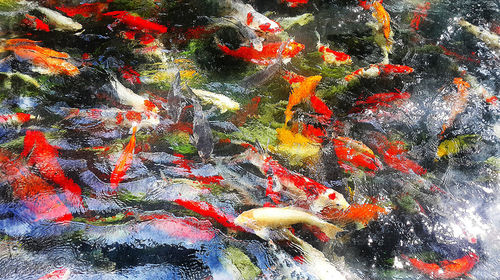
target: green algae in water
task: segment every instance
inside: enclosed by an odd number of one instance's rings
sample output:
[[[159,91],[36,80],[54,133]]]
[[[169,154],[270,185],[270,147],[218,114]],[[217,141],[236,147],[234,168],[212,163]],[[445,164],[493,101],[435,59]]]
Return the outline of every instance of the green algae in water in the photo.
[[[257,277],[261,274],[261,270],[256,266],[252,262],[248,256],[241,250],[235,247],[229,246],[225,251],[225,255],[230,262],[236,267],[241,274],[242,279],[247,280],[257,279]]]

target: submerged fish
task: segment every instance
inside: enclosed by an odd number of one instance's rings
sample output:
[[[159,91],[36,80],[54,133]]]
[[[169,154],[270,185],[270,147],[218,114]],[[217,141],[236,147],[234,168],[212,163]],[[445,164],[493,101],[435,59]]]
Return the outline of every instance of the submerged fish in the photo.
[[[490,32],[484,29],[474,25],[468,22],[463,19],[460,19],[458,23],[459,23],[459,25],[463,27],[469,32],[485,43],[486,45],[496,51],[500,51],[500,36],[496,34]]]
[[[194,116],[193,117],[193,133],[190,139],[194,146],[197,148],[199,156],[205,161],[209,159],[213,150],[214,146],[212,130],[211,131],[210,125],[200,104],[196,99],[192,99],[193,105]],[[190,90],[191,95],[195,95],[188,86],[187,88],[189,92]]]
[[[318,217],[303,210],[285,207],[287,208],[263,207],[265,208],[257,208],[243,212],[234,220],[235,224],[251,230],[260,237],[267,240],[270,239],[270,234],[269,230],[276,229],[285,229],[295,224],[301,223],[316,226],[322,230],[329,238],[335,238],[337,233],[344,230],[319,218]]]
[[[293,115],[292,108],[297,105],[304,101],[310,99],[314,94],[317,86],[323,77],[319,76],[312,76],[307,78],[302,82],[301,82],[299,86],[295,88],[292,88],[289,98],[288,104],[285,111],[285,127],[291,119]]]
[[[281,41],[274,43],[270,43],[263,45],[262,51],[258,51],[253,48],[243,46],[235,50],[230,50],[227,46],[218,44],[218,47],[227,55],[235,57],[240,58],[246,61],[261,65],[268,65],[274,63],[278,57],[280,53],[279,51],[282,45]],[[293,41],[290,41],[284,48],[281,54],[285,63],[291,58],[298,54],[302,50],[304,49],[304,45]]]
[[[36,119],[36,117],[32,115],[24,113],[16,113],[12,114],[0,115],[0,124],[14,125],[23,124],[31,120]]]
[[[466,275],[472,269],[479,259],[479,256],[474,253],[470,252],[468,254],[461,258],[453,260],[445,260],[438,263],[440,264],[431,263],[427,263],[419,260],[415,258],[410,258],[403,255],[403,257],[409,261],[413,267],[422,273],[427,275],[433,279],[453,279],[462,276]]]
[[[240,109],[240,105],[236,102],[230,98],[224,95],[220,94],[213,93],[208,91],[199,89],[195,89],[193,88],[192,90],[195,95],[203,101],[201,102],[208,104],[212,104],[218,107],[219,108],[221,113],[224,113],[229,110],[230,111],[236,111]]]
[[[72,19],[65,16],[64,16],[58,12],[55,11],[44,7],[37,7],[38,11],[44,15],[47,19],[50,25],[54,26],[54,30],[67,31],[77,31],[82,29],[83,28],[81,24],[72,20]]]
[[[60,6],[55,8],[60,11],[65,13],[67,16],[72,17],[77,16],[75,15],[80,15],[86,18],[91,17],[89,16],[95,15],[99,18],[98,19],[102,16],[103,11],[108,9],[109,3],[109,2],[105,3],[86,3],[71,7],[67,6]]]
[[[398,74],[409,74],[414,71],[412,67],[402,65],[382,64],[373,64],[366,68],[361,68],[344,77],[347,82],[361,78],[375,78],[381,76],[388,76]]]
[[[22,22],[27,25],[32,27],[36,29],[35,30],[41,31],[50,32],[50,29],[48,25],[38,18],[37,17],[26,14],[25,17],[26,17]]]
[[[49,273],[42,277],[37,280],[68,280],[71,274],[71,270],[68,268],[61,268],[63,269],[54,270],[53,272]]]
[[[116,189],[118,185],[123,179],[128,169],[132,163],[134,152],[136,141],[135,135],[138,127],[133,127],[132,135],[127,145],[120,156],[110,177],[111,188]]]
[[[370,221],[377,219],[380,214],[387,214],[387,210],[381,207],[374,204],[351,204],[349,207],[343,210],[325,208],[321,213],[322,217],[327,220],[332,221],[336,223],[341,223],[345,224],[349,223],[356,222],[360,223],[366,226]]]

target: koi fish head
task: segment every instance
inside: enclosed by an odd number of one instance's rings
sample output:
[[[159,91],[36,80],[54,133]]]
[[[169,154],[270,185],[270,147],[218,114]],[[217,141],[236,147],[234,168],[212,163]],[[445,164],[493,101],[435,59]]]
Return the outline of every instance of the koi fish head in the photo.
[[[252,211],[250,210],[251,211],[246,211],[242,213],[237,217],[234,219],[234,223],[239,226],[246,229],[256,230],[259,228],[256,221]]]

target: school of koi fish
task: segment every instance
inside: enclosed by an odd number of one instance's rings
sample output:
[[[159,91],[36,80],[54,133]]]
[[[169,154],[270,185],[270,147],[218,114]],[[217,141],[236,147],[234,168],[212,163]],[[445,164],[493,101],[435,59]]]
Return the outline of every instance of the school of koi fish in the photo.
[[[0,279],[482,279],[500,279],[500,196],[500,103],[500,4],[494,1],[450,0],[359,1],[309,0],[122,0],[56,1],[0,0]]]

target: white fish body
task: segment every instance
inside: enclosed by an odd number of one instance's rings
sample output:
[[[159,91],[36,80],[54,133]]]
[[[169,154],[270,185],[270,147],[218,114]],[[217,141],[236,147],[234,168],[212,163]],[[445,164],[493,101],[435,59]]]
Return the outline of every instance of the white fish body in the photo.
[[[64,16],[58,12],[55,11],[44,7],[38,7],[37,9],[43,14],[45,15],[48,20],[50,24],[55,26],[54,30],[67,31],[77,31],[82,29],[82,25],[79,23],[72,20],[71,18]]]
[[[484,29],[474,25],[468,22],[463,19],[459,20],[459,25],[463,27],[469,32],[482,41],[489,47],[494,49],[498,51],[499,49],[500,51],[500,36],[499,36]]]
[[[221,113],[225,113],[227,111],[236,111],[240,109],[240,105],[239,103],[224,95],[220,94],[218,94],[203,90],[199,89],[192,89],[192,90],[195,94],[197,96],[201,99],[203,103],[208,104],[212,104],[219,108],[221,112]]]
[[[116,77],[112,77],[110,80],[111,85],[115,91],[114,92],[115,96],[121,104],[133,107],[134,111],[143,112],[148,110],[146,104],[149,100],[135,93],[131,90],[120,83]],[[152,112],[156,113],[158,112],[158,108],[154,108]]]
[[[264,32],[277,33],[281,32],[282,29],[278,23],[268,18],[262,14],[256,11],[252,6],[248,4],[244,4],[238,1],[232,1],[232,7],[236,12],[234,16],[236,18],[241,22],[246,24],[249,27],[255,30]]]

